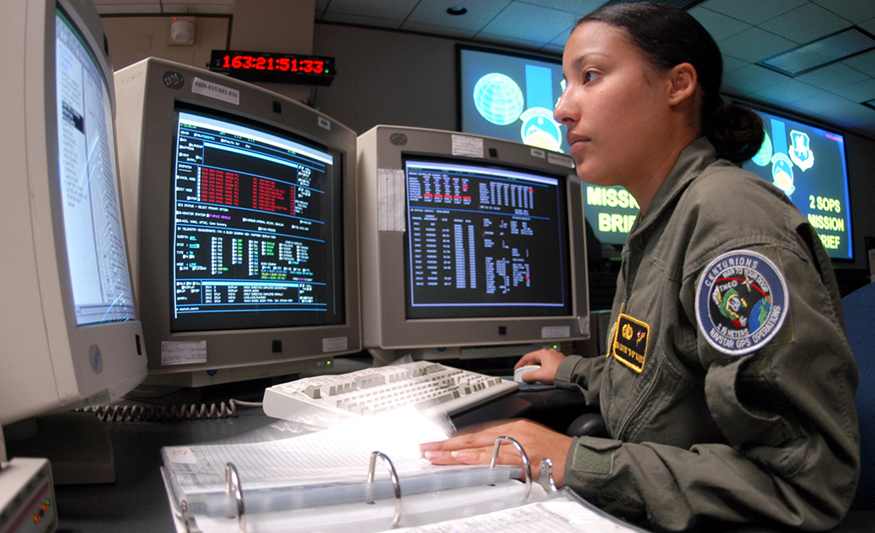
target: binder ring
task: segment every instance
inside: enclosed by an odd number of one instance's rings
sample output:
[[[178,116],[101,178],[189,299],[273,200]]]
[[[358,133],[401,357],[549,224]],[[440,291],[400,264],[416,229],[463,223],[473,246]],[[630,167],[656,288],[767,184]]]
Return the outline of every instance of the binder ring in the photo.
[[[233,463],[226,463],[226,495],[230,497],[233,489],[233,496],[236,503],[239,528],[240,533],[245,533],[246,529],[245,518],[245,508],[243,498],[242,488],[237,470]],[[231,515],[227,518],[233,518]]]
[[[186,533],[191,533],[190,522],[190,517],[188,511],[188,506],[187,501],[183,499],[181,502],[181,507],[182,517],[185,528]]]
[[[541,460],[540,468],[540,472],[536,481],[538,483],[547,488],[552,492],[556,492],[559,490],[555,483],[553,475],[553,469],[552,460],[549,458],[545,458]]]
[[[394,466],[388,456],[383,453],[378,451],[373,451],[370,457],[369,471],[367,481],[367,487],[366,504],[374,504],[373,493],[373,486],[375,471],[376,460],[378,456],[383,459],[390,473],[390,476],[394,491],[395,503],[395,512],[392,527],[395,528],[400,524],[401,514],[401,493],[399,480]]]
[[[496,465],[501,443],[504,440],[509,441],[517,450],[520,454],[524,466],[525,476],[525,492],[523,501],[526,501],[530,495],[532,482],[532,475],[530,462],[523,448],[517,440],[507,436],[499,436],[496,440],[494,446],[493,453],[490,464],[490,468],[494,468]]]

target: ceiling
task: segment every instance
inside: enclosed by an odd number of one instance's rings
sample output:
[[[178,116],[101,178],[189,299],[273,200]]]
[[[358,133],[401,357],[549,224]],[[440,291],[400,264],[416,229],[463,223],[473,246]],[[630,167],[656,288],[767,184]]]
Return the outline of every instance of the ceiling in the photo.
[[[689,10],[713,35],[724,55],[724,92],[767,104],[807,117],[811,117],[875,139],[875,110],[861,103],[875,99],[875,49],[811,71],[794,78],[757,65],[758,61],[854,26],[875,35],[875,0],[706,0]],[[339,23],[430,34],[524,49],[559,56],[572,27],[579,18],[602,5],[607,0],[315,0],[315,18],[317,22]],[[174,13],[214,14],[233,14],[234,0],[93,0],[101,14]],[[447,14],[447,7],[462,6],[468,10],[463,16]]]

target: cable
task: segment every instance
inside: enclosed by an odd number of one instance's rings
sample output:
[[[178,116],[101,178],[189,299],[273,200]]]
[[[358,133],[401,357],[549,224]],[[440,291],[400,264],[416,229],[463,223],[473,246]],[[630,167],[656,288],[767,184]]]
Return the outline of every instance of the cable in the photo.
[[[121,422],[134,421],[165,421],[191,419],[214,419],[231,417],[235,415],[237,405],[259,407],[263,404],[259,402],[248,402],[231,399],[227,403],[221,401],[218,407],[215,403],[211,403],[208,408],[207,403],[195,404],[158,406],[124,405],[110,405],[84,408],[78,410],[96,414],[101,421]]]

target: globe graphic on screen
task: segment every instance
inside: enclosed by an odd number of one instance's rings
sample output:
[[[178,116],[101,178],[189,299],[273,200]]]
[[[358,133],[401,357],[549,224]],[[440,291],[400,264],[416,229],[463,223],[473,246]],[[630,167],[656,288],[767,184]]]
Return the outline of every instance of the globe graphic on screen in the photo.
[[[510,124],[518,119],[523,110],[524,104],[523,94],[516,82],[506,75],[498,73],[490,73],[479,79],[474,88],[473,94],[475,107],[482,116],[491,123],[502,126]]]

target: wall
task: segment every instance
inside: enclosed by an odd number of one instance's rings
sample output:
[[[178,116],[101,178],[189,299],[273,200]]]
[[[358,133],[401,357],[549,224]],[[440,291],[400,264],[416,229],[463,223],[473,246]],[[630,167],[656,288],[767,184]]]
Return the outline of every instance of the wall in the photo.
[[[119,17],[113,16],[101,17],[109,44],[114,68],[118,70],[147,57],[155,57],[204,68],[208,65],[212,49],[227,49],[230,24],[230,17],[195,17],[195,36],[193,45],[171,45],[169,36],[172,16],[158,16]]]
[[[450,130],[456,129],[455,42],[451,40],[410,34],[335,25],[317,24],[314,33],[314,54],[335,57],[337,74],[331,86],[317,89],[315,103],[317,108],[361,134],[377,124],[388,124]]]
[[[875,237],[875,176],[875,141],[857,136],[848,134],[846,138],[846,149],[848,156],[848,169],[850,177],[850,198],[855,259],[852,265],[837,265],[837,268],[853,268],[869,270],[867,251],[865,245],[865,237]]]

